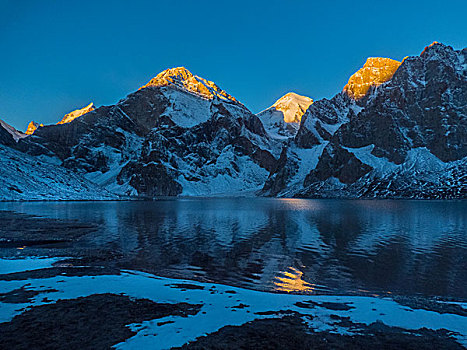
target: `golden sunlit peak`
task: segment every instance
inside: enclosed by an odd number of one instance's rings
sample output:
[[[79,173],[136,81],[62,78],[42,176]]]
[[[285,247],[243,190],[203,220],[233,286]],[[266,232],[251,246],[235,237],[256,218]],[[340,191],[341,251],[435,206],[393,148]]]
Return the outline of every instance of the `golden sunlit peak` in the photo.
[[[145,85],[140,88],[141,89],[149,87],[160,87],[173,85],[211,100],[216,96],[222,100],[228,100],[233,102],[237,102],[235,98],[228,94],[214,83],[198,76],[192,74],[189,70],[184,67],[178,67],[165,70],[152,79]]]
[[[26,135],[31,135],[35,132],[38,127],[42,127],[44,125],[37,122],[31,121],[28,125],[27,130],[25,132]]]
[[[373,57],[368,58],[363,67],[351,76],[347,84],[344,88],[344,91],[353,99],[357,100],[365,96],[371,86],[377,86],[391,79],[394,74],[401,64],[399,61],[387,58]]]
[[[430,45],[426,46],[422,52],[421,55],[423,55],[427,50],[428,49],[434,46],[435,45],[440,44],[439,42],[435,41],[433,41]]]
[[[85,107],[73,111],[65,115],[62,120],[57,123],[58,124],[63,124],[68,123],[81,116],[95,109],[93,103],[91,102],[90,104]]]
[[[273,107],[277,110],[282,112],[284,116],[284,121],[288,123],[295,122],[300,122],[301,118],[308,108],[313,102],[311,98],[305,96],[299,95],[293,92],[289,92],[274,103],[272,107]]]

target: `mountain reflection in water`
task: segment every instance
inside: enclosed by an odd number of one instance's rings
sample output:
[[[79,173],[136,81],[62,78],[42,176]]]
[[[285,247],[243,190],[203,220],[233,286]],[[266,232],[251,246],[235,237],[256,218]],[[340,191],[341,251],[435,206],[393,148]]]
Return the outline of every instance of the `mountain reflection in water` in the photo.
[[[0,208],[53,218],[70,219],[99,224],[99,230],[80,239],[74,246],[81,251],[95,248],[106,249],[118,267],[141,270],[172,277],[178,277],[223,283],[261,290],[307,293],[387,293],[434,295],[467,298],[467,201],[343,200],[318,200],[250,198],[220,199],[177,199],[148,202],[61,202],[39,203],[1,203]]]

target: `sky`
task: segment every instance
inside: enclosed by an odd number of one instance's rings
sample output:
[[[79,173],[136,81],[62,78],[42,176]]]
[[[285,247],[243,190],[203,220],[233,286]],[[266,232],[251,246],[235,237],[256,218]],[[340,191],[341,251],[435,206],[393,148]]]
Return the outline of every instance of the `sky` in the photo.
[[[96,106],[113,104],[146,83],[154,76],[167,68],[183,66],[195,74],[214,82],[256,113],[272,105],[279,97],[291,91],[316,99],[332,97],[341,90],[351,75],[363,65],[367,57],[388,57],[399,60],[411,55],[419,55],[424,47],[436,40],[462,50],[467,44],[467,1],[409,1],[323,1],[183,1],[177,0],[155,1],[56,1],[0,0],[0,119],[23,131],[31,119],[46,124],[58,122],[64,114],[93,102]]]

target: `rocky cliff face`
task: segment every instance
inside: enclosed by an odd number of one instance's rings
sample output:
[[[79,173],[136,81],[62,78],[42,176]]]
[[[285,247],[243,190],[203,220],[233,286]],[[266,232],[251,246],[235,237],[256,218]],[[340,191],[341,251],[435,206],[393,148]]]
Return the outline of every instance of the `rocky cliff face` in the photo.
[[[15,141],[10,133],[0,130],[0,142],[35,157],[57,163],[75,174],[116,194],[148,197],[186,195],[203,196],[243,194],[288,197],[466,198],[467,191],[467,49],[457,51],[446,45],[435,43],[425,49],[420,56],[408,57],[401,63],[388,59],[371,58],[350,79],[344,90],[332,98],[315,101],[295,94],[287,94],[268,109],[256,115],[212,82],[194,75],[184,68],[169,69],[159,74],[148,83],[116,104],[87,110],[61,124],[40,127],[30,136]]]

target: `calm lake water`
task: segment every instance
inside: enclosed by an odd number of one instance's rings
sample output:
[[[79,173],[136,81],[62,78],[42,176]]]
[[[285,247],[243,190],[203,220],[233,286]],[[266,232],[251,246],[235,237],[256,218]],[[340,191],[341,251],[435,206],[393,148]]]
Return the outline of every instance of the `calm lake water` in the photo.
[[[76,249],[83,250],[97,248],[113,252],[112,256],[118,267],[146,271],[161,275],[222,283],[261,290],[309,293],[392,294],[438,296],[467,299],[467,201],[319,200],[248,198],[237,199],[179,199],[148,202],[60,202],[0,203],[0,210],[9,210],[51,218],[70,219],[99,225],[97,231],[87,235],[76,242]]]

